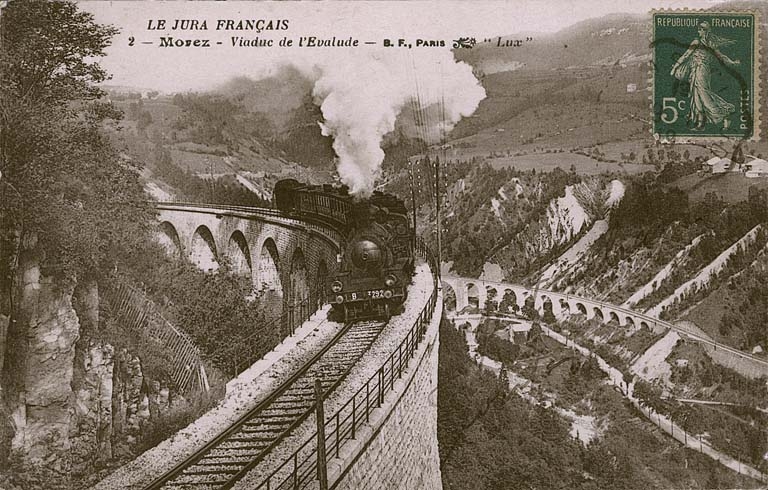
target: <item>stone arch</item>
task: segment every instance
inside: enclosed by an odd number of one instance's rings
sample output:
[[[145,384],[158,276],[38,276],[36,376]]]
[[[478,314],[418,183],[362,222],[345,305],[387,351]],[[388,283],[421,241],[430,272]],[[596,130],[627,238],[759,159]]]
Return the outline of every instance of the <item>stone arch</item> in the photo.
[[[251,277],[252,272],[252,266],[250,250],[246,239],[244,235],[240,230],[236,230],[230,236],[227,247],[227,257],[233,273],[238,275]]]
[[[514,290],[508,288],[504,290],[504,294],[500,303],[500,310],[505,313],[511,313],[516,312],[520,309],[517,303],[517,297]]]
[[[473,283],[467,283],[466,287],[468,304],[471,307],[477,308],[481,305],[479,303],[480,301],[480,294],[478,286]]]
[[[597,318],[600,322],[604,322],[605,318],[602,311],[599,307],[594,307],[593,310],[593,318]]]
[[[290,266],[289,283],[288,293],[285,298],[288,315],[285,335],[292,334],[302,321],[309,310],[310,292],[308,272],[305,258],[302,250],[298,248],[294,251]]]
[[[278,293],[282,298],[283,294],[279,270],[279,257],[276,245],[272,238],[268,238],[263,242],[258,258],[255,282],[255,289],[261,291],[273,291]]]
[[[325,261],[322,259],[318,265],[315,277],[315,281],[312,286],[311,297],[311,303],[319,309],[325,302],[325,295],[328,273],[328,269]]]
[[[641,328],[645,329],[650,330],[649,326],[645,321],[641,321],[640,324],[640,328]]]
[[[587,309],[585,305],[581,302],[577,302],[576,305],[576,313],[579,314],[588,315]]]
[[[609,311],[608,318],[608,323],[614,324],[620,324],[620,320],[618,314],[614,311]]]
[[[486,285],[486,295],[485,308],[490,311],[494,311],[498,310],[499,300],[498,295],[498,291],[495,287],[491,285]]]
[[[547,321],[552,321],[555,317],[554,306],[552,300],[547,296],[543,295],[541,299],[541,305],[542,317]]]
[[[167,221],[163,221],[159,226],[156,234],[157,240],[165,250],[167,254],[177,259],[183,257],[183,247],[177,231],[173,224]]]
[[[443,281],[443,302],[446,310],[448,311],[455,312],[457,307],[457,302],[456,293],[452,285],[447,282]]]
[[[536,305],[536,301],[533,295],[527,295],[524,299],[523,306],[521,309],[525,317],[531,317],[531,319],[535,319],[538,315],[538,312],[535,307]]]
[[[633,317],[632,317],[628,315],[625,318],[625,323],[628,327],[633,328],[635,327],[635,323]]]
[[[213,235],[208,227],[204,225],[199,225],[195,231],[192,238],[190,254],[190,261],[203,271],[217,271],[219,266],[218,259],[218,254],[215,241]]]
[[[566,316],[570,314],[570,305],[566,299],[562,298],[559,300],[560,308],[561,312]]]

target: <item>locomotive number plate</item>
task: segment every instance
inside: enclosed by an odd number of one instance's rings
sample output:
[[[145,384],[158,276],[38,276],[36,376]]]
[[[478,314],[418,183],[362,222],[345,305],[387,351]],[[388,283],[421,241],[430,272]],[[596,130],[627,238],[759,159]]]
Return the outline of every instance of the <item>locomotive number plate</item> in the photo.
[[[355,292],[347,293],[345,300],[348,301],[352,301],[368,299],[383,299],[385,298],[383,289],[377,289],[379,290],[374,290]]]
[[[380,289],[378,290],[371,290],[366,293],[368,293],[368,297],[374,299],[380,299],[384,298],[384,290]]]

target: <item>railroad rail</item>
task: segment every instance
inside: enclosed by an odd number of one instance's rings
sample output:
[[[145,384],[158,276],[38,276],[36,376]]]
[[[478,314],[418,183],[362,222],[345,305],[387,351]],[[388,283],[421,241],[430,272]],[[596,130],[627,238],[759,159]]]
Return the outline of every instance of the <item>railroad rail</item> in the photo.
[[[216,489],[229,489],[262,460],[266,455],[313,412],[315,407],[314,380],[320,379],[324,393],[330,393],[339,385],[354,365],[379,335],[386,322],[382,321],[357,321],[345,325],[339,333],[276,390],[217,437],[148,486],[146,490],[177,488]]]

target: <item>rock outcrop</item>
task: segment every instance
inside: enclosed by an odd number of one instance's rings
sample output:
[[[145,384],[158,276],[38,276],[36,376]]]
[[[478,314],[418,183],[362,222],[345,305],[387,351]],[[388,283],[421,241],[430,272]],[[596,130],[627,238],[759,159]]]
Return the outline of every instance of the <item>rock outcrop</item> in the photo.
[[[11,460],[27,469],[40,467],[56,481],[68,481],[74,475],[83,475],[92,472],[94,464],[133,454],[134,443],[141,442],[143,428],[150,426],[149,422],[166,416],[170,409],[170,391],[158,381],[147,379],[139,357],[124,347],[117,349],[105,338],[101,323],[99,287],[95,280],[86,278],[79,281],[44,275],[41,268],[42,258],[34,236],[22,247],[14,283],[18,304],[15,318],[0,316],[0,365],[4,369],[0,387],[0,461],[4,467]]]
[[[32,463],[44,463],[49,470],[64,474],[69,472],[70,426],[72,419],[72,386],[75,346],[79,336],[80,323],[72,305],[74,285],[41,275],[39,254],[35,237],[30,237],[22,248],[19,272],[21,290],[17,319],[8,329],[4,378],[7,382],[4,391],[5,400],[10,409],[14,432],[11,443],[12,451],[24,455],[24,459]]]

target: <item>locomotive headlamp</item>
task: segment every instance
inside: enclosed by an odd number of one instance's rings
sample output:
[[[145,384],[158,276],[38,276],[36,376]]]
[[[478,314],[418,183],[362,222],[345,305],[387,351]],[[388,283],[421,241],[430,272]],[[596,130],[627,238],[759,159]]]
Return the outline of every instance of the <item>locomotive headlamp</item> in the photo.
[[[342,291],[343,287],[343,284],[339,281],[334,281],[331,285],[331,289],[334,293],[338,293]]]
[[[336,303],[340,304],[343,303],[344,299],[343,296],[340,295],[336,297]]]
[[[384,296],[386,299],[390,299],[391,298],[393,294],[391,290],[385,290],[384,292]]]
[[[397,278],[394,274],[390,274],[388,275],[387,275],[384,282],[387,287],[391,287],[395,285],[397,282]]]

